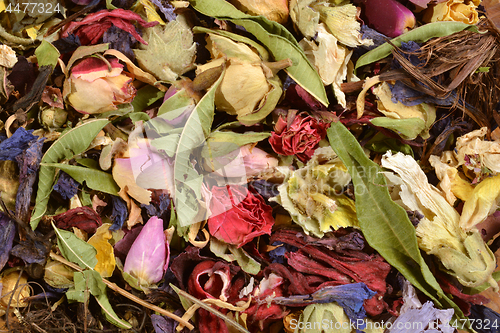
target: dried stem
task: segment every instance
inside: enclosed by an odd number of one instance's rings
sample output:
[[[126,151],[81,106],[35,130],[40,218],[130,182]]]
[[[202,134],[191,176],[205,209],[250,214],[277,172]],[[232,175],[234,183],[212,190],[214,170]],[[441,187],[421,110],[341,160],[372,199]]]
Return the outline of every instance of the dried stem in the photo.
[[[175,320],[180,323],[186,327],[190,330],[194,329],[193,325],[180,317],[164,309],[147,302],[134,295],[119,287],[115,284],[103,278],[102,281],[111,289],[115,291],[125,297],[144,307],[157,312],[163,315]],[[68,261],[63,257],[53,252],[50,252],[50,257],[55,260],[60,262],[69,267],[80,272],[84,270],[74,263]]]

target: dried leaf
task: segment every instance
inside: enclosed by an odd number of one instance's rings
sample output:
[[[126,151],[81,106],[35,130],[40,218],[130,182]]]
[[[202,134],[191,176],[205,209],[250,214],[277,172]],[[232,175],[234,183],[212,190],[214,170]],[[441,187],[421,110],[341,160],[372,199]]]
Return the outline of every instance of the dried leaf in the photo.
[[[58,163],[64,159],[70,159],[75,155],[80,154],[86,150],[103,127],[110,122],[107,120],[93,120],[76,127],[59,137],[59,139],[51,145],[42,158],[41,163]],[[34,230],[42,217],[46,212],[50,194],[51,193],[56,173],[56,169],[53,167],[41,165],[39,173],[38,189],[35,207],[33,211],[30,223]]]

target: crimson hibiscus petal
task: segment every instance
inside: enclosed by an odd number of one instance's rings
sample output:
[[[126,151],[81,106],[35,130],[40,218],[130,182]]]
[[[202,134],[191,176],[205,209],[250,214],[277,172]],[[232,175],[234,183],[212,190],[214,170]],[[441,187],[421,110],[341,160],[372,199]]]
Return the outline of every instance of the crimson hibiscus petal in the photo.
[[[160,22],[146,22],[138,14],[131,11],[118,8],[113,10],[101,10],[95,13],[87,15],[82,21],[76,22],[74,21],[70,23],[64,28],[62,36],[64,38],[73,33],[79,37],[82,45],[96,44],[106,31],[113,26],[121,29],[131,34],[135,39],[144,44],[147,44],[138,33],[131,21],[135,21],[143,27],[151,27],[156,25]]]

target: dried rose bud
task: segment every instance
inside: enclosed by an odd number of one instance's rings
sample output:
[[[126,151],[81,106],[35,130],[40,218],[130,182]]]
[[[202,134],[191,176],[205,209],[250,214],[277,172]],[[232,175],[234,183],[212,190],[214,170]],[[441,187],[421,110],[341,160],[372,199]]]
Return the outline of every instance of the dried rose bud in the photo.
[[[264,170],[278,166],[278,160],[264,151],[256,147],[252,147],[252,144],[247,144],[223,156],[214,158],[210,161],[205,161],[206,165],[206,169],[214,172],[219,175],[226,177],[250,177],[255,176]]]
[[[169,257],[169,247],[163,229],[163,220],[153,215],[147,222],[133,243],[127,255],[124,266],[124,271],[137,279],[140,285],[147,286],[159,282],[163,277],[168,265]]]
[[[107,62],[99,58],[94,57],[90,57],[82,60],[76,65],[72,67],[69,76],[64,84],[63,96],[68,103],[80,113],[91,114],[97,114],[117,109],[117,105],[131,102],[136,94],[136,90],[132,84],[133,79],[123,73],[123,65],[115,58],[109,59]]]
[[[287,22],[289,14],[288,1],[286,0],[231,0],[230,2],[240,10],[246,13],[253,15],[262,15],[271,20],[283,24]]]
[[[416,23],[415,15],[410,10],[400,3],[395,0],[364,0],[364,9],[363,13],[367,20],[369,26],[381,33],[389,37],[396,37],[406,32],[414,27]]]
[[[44,127],[51,128],[59,128],[63,126],[66,122],[68,113],[63,109],[55,107],[46,107],[41,109],[40,116],[40,122]]]
[[[242,42],[236,42],[228,38],[212,34],[207,34],[207,47],[210,51],[214,60],[198,67],[196,72],[198,77],[204,73],[221,66],[225,66],[224,78],[218,87],[215,94],[215,103],[217,110],[226,112],[231,115],[236,115],[239,122],[248,126],[258,123],[263,119],[274,109],[282,94],[281,82],[276,72],[291,65],[291,60],[287,59],[276,62],[268,62],[269,55],[264,53],[257,54],[254,49]]]

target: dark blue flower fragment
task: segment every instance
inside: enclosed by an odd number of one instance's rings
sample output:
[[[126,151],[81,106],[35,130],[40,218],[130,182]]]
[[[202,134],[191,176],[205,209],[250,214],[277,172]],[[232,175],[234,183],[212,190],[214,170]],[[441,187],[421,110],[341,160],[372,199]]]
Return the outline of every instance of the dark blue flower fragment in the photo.
[[[286,262],[285,254],[288,252],[295,252],[299,249],[298,248],[288,244],[285,244],[281,242],[275,242],[271,245],[275,246],[282,245],[270,251],[269,252],[269,256],[273,264],[274,263],[279,263],[284,265]]]
[[[10,252],[12,248],[15,235],[16,231],[15,224],[9,217],[2,212],[0,212],[0,270],[2,270],[8,260]]]
[[[73,197],[73,196],[77,194],[78,190],[79,183],[75,181],[72,177],[67,174],[63,172],[61,172],[59,178],[57,182],[53,187],[54,191],[58,192],[64,199],[69,199]]]
[[[414,106],[423,103],[434,104],[442,106],[448,106],[453,104],[456,98],[456,94],[451,94],[445,98],[436,98],[419,91],[413,89],[407,86],[400,81],[396,81],[395,85],[389,84],[392,95],[391,101],[395,103],[400,102],[406,106]]]
[[[31,142],[36,140],[38,137],[32,134],[33,130],[26,131],[24,128],[20,127],[16,131],[11,137],[0,142],[0,160],[8,160],[15,161],[16,157],[26,150]]]
[[[472,326],[475,331],[479,333],[491,333],[500,332],[500,314],[491,309],[483,305],[471,304],[471,314],[469,318],[474,320]]]
[[[135,59],[135,55],[132,49],[132,45],[136,43],[137,41],[131,34],[115,26],[110,27],[103,35],[103,43],[110,43],[110,48],[115,49],[121,52],[125,55],[132,61]]]
[[[166,20],[168,21],[172,21],[176,20],[177,15],[174,12],[175,8],[169,1],[155,0],[151,0],[152,3],[158,7],[160,11],[164,14]]]
[[[352,322],[358,322],[358,319],[364,319],[366,316],[366,312],[363,305],[364,301],[373,297],[377,293],[371,290],[363,282],[357,283],[325,287],[317,291],[310,295],[297,295],[286,297],[274,297],[273,302],[278,304],[292,306],[302,306],[310,304],[325,303],[330,303],[335,302],[343,308],[346,314]],[[361,325],[357,328],[364,329],[365,325]]]
[[[128,211],[126,202],[119,197],[115,196],[111,196],[112,200],[112,206],[113,204],[112,211],[111,220],[113,221],[113,225],[109,228],[109,230],[114,231],[121,229],[128,216]]]
[[[19,178],[20,180],[20,184],[17,191],[15,207],[16,215],[22,221],[27,222],[29,218],[29,209],[34,185],[42,156],[42,149],[45,138],[41,138],[36,141],[31,143],[28,149],[27,149],[21,154],[16,157],[17,162],[19,166],[20,172]]]

